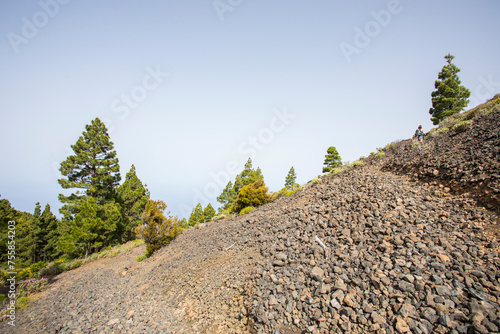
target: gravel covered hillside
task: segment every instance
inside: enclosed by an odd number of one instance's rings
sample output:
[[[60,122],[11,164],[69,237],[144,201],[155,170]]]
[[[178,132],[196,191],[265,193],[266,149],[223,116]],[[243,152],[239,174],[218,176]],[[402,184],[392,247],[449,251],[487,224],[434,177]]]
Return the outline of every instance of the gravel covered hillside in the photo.
[[[463,132],[450,130],[426,142],[422,148],[415,150],[411,141],[405,141],[395,145],[396,149],[390,151],[388,157],[383,163],[383,170],[390,171],[424,181],[438,182],[450,188],[453,192],[462,193],[467,193],[488,208],[500,214],[500,93],[490,101],[472,110],[464,115],[473,113],[478,110],[493,109],[498,111],[471,120],[470,126]]]
[[[337,175],[324,177],[316,184],[310,183],[301,192],[277,200],[246,215],[224,221],[209,223],[198,229],[188,230],[151,258],[139,263],[134,260],[144,249],[140,248],[112,259],[103,259],[64,274],[27,309],[19,312],[15,329],[0,322],[0,332],[29,333],[366,333],[500,333],[500,275],[497,239],[496,194],[488,197],[498,188],[499,112],[476,119],[468,130],[460,134],[446,133],[431,140],[420,150],[407,141],[385,157]],[[490,205],[491,211],[481,205]]]
[[[255,321],[254,327],[262,333],[278,331],[282,333],[326,333],[332,330],[349,333],[386,332],[444,333],[449,332],[468,333],[471,327],[481,333],[498,332],[498,324],[500,290],[498,264],[498,244],[482,233],[482,226],[493,223],[493,219],[486,211],[475,206],[472,200],[453,196],[435,196],[425,187],[409,182],[404,178],[382,173],[372,167],[362,167],[337,177],[327,179],[305,191],[313,196],[299,207],[300,197],[277,209],[276,213],[260,211],[249,217],[248,225],[257,224],[256,238],[261,235],[267,238],[259,238],[262,258],[254,268],[248,288],[248,308]]]

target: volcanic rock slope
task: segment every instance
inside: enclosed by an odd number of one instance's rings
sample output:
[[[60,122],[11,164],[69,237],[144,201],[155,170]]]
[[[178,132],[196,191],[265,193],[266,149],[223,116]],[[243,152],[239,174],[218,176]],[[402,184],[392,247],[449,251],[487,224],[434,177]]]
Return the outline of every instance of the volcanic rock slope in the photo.
[[[448,131],[433,139],[426,142],[424,146],[415,151],[412,141],[405,141],[395,144],[390,156],[384,160],[382,170],[391,171],[401,175],[406,175],[415,179],[426,180],[432,183],[438,182],[450,188],[457,193],[467,193],[493,211],[500,214],[500,147],[499,143],[500,121],[499,113],[500,109],[500,94],[484,105],[499,111],[475,119],[471,127],[465,132]],[[494,106],[489,106],[495,102]],[[476,108],[482,108],[483,105]]]
[[[495,213],[480,206],[469,191],[455,191],[437,182],[446,169],[435,169],[431,162],[421,168],[429,171],[424,183],[404,174],[403,167],[418,175],[417,155],[423,159],[432,147],[452,147],[457,137],[441,136],[427,142],[423,148],[414,148],[410,143],[402,144],[394,154],[335,176],[323,177],[319,183],[310,183],[300,192],[290,197],[281,198],[246,215],[188,230],[151,258],[139,263],[133,259],[145,249],[140,248],[112,259],[100,260],[59,276],[57,282],[17,316],[17,324],[14,329],[1,322],[0,331],[19,333],[366,333],[492,333],[500,332],[500,270],[496,235],[498,219]],[[498,164],[499,135],[498,127],[491,129],[500,116],[498,112],[474,120],[469,130],[461,135],[472,139],[461,144],[466,152],[468,143],[488,156],[489,162]],[[456,166],[455,160],[469,160],[443,150],[433,150],[435,164],[462,167],[464,181],[480,174],[483,183],[491,184],[498,172],[479,162]],[[403,175],[394,175],[387,162],[397,158],[399,162],[395,168]],[[479,129],[485,129],[491,134],[483,146]]]

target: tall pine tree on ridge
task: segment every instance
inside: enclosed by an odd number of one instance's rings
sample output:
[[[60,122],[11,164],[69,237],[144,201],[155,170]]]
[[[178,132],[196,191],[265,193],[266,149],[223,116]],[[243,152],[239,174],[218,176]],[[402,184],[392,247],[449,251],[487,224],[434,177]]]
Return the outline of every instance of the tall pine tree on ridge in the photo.
[[[65,177],[58,180],[63,189],[77,188],[84,189],[86,195],[94,198],[100,203],[113,198],[115,195],[115,190],[121,178],[120,176],[118,158],[113,144],[110,140],[107,130],[103,122],[98,117],[89,124],[84,127],[86,129],[74,145],[71,146],[75,154],[70,156],[62,162],[60,168],[61,174]],[[70,198],[75,198],[62,195],[58,196],[63,203]]]
[[[62,223],[62,233],[59,243],[60,249],[75,256],[86,256],[104,246],[119,242],[125,228],[123,224],[124,220],[121,214],[121,208],[117,201],[117,193],[116,189],[121,178],[119,170],[118,158],[113,144],[110,139],[105,124],[97,117],[90,124],[85,126],[85,130],[75,144],[71,146],[75,153],[61,163],[60,171],[64,178],[58,180],[63,189],[81,189],[68,196],[60,194],[59,199],[64,204],[60,211],[64,216]]]
[[[435,91],[432,92],[432,107],[429,111],[432,117],[431,119],[434,125],[438,125],[443,119],[449,116],[462,111],[467,105],[469,101],[468,99],[471,93],[468,89],[461,85],[461,82],[458,76],[460,70],[456,65],[452,64],[452,61],[455,57],[449,53],[444,58],[446,59],[447,63],[438,75],[438,80],[435,81]]]
[[[341,158],[337,150],[334,146],[332,146],[327,149],[327,155],[325,155],[325,159],[324,163],[325,167],[323,167],[323,173],[327,173],[331,172],[334,168],[342,165]]]
[[[292,166],[285,180],[285,189],[293,191],[294,190],[300,187],[301,186],[297,183],[296,182],[296,178],[297,178],[295,170],[293,166]]]

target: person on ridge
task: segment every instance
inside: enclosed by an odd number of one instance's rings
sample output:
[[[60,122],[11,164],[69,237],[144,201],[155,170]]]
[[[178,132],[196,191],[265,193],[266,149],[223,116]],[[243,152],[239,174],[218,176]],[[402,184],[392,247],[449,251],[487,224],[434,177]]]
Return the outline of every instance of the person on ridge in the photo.
[[[421,144],[423,144],[424,133],[422,127],[422,125],[419,125],[418,129],[415,132],[414,138],[418,138],[417,139]]]

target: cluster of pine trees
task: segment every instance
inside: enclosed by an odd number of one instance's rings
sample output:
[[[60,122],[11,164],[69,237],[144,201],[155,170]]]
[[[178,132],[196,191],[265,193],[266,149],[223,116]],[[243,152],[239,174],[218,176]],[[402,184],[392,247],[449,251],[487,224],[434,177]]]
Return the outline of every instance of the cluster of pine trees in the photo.
[[[290,195],[301,187],[296,182],[297,177],[293,166],[291,168],[285,180],[285,187],[277,193],[271,193],[265,184],[264,177],[260,168],[254,169],[251,158],[249,158],[244,167],[241,173],[236,176],[234,182],[230,180],[222,192],[217,198],[217,202],[221,203],[217,213],[222,216],[227,216],[234,213],[242,213],[243,209],[253,208],[267,203],[279,196],[286,195]],[[209,221],[217,215],[210,202],[204,210],[200,202],[192,211],[188,222],[188,226],[193,226],[198,223],[204,223]]]
[[[263,181],[264,177],[260,168],[253,169],[252,161],[250,157],[244,167],[243,171],[237,175],[234,183],[230,180],[225,188],[217,199],[217,200],[221,205],[218,210],[218,214],[223,214],[240,213],[241,209],[248,206],[258,206],[258,203],[248,203],[248,205],[242,205],[237,203],[238,196],[243,188],[258,181],[260,181],[257,188],[265,200],[258,202],[261,204],[267,204],[269,195],[268,190]],[[203,209],[202,203],[198,203],[192,211],[188,221],[188,226],[193,226],[199,223],[204,223],[212,220],[216,215],[216,211],[210,203]]]
[[[210,203],[203,209],[203,206],[199,202],[193,210],[192,210],[191,214],[187,223],[187,227],[191,227],[196,225],[197,224],[202,224],[206,222],[211,221],[214,216],[216,215],[216,211]]]
[[[109,246],[113,246],[136,238],[136,230],[142,223],[142,215],[150,198],[149,191],[137,176],[134,164],[130,169],[121,185],[120,167],[116,152],[103,122],[97,117],[86,128],[75,144],[71,146],[73,154],[60,164],[60,171],[63,177],[57,181],[63,189],[69,189],[68,193],[59,195],[59,200],[63,205],[60,210],[63,219],[58,220],[52,212],[48,203],[42,213],[41,204],[37,203],[33,214],[16,211],[5,198],[0,201],[0,264],[4,264],[8,253],[6,250],[8,221],[12,220],[16,221],[16,266],[25,267],[38,262],[47,262],[62,257],[72,258],[85,256]]]
[[[47,204],[42,212],[40,203],[36,203],[35,209],[33,214],[19,211],[13,208],[7,199],[0,199],[0,264],[7,263],[8,250],[8,221],[16,221],[16,265],[26,267],[34,263],[50,261],[58,257],[60,253],[57,243],[59,238],[58,225],[58,221],[51,211],[49,204]]]
[[[70,195],[59,194],[59,200],[64,204],[60,211],[63,216],[59,229],[60,235],[58,243],[59,249],[63,252],[73,257],[86,256],[102,248],[126,242],[135,238],[135,230],[141,223],[140,217],[150,197],[149,191],[137,176],[133,165],[127,174],[123,185],[118,185],[121,180],[119,163],[116,152],[104,124],[100,119],[96,118],[86,128],[82,135],[72,147],[74,153],[61,163],[60,171],[64,178],[58,180],[62,188],[74,190]]]

